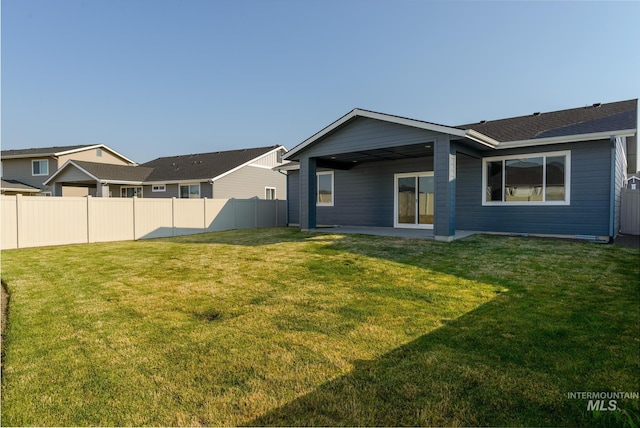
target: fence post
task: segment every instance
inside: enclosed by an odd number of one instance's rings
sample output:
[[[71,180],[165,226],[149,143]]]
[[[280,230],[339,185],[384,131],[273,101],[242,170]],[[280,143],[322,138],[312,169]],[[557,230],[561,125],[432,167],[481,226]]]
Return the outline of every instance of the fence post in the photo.
[[[232,229],[236,229],[237,227],[237,222],[236,217],[237,219],[236,213],[236,209],[235,198],[232,198],[231,200],[232,204],[233,220],[233,225]]]
[[[254,199],[254,228],[257,228],[258,226],[259,207],[258,202],[259,204],[259,199],[255,198],[257,199]]]
[[[207,206],[207,197],[203,198],[203,232],[207,232],[207,227],[206,223],[207,219],[206,204]]]
[[[20,194],[16,194],[16,248],[21,248],[20,245],[21,230],[22,206],[22,197],[24,197]]]
[[[136,214],[137,202],[137,197],[135,194],[132,199],[132,218],[133,240],[137,240],[136,227],[137,218]]]
[[[86,207],[87,229],[87,243],[91,243],[92,241],[92,235],[91,230],[92,226],[91,222],[92,206],[92,196],[87,194],[86,198],[87,202]]]
[[[175,227],[176,229],[175,223],[175,219],[176,201],[176,197],[172,197],[172,236],[175,236]]]

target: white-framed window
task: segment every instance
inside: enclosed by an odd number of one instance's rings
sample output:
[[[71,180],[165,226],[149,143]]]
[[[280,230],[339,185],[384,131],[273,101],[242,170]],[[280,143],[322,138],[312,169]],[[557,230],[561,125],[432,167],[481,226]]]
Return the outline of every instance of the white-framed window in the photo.
[[[274,187],[265,187],[265,199],[270,200],[275,200],[276,198],[276,188]]]
[[[32,160],[32,175],[35,176],[44,176],[49,175],[48,160],[49,159],[40,159],[36,160]]]
[[[317,184],[316,201],[318,206],[334,206],[334,171],[327,171],[323,172],[316,172],[317,180]]]
[[[194,184],[183,184],[179,185],[179,198],[200,198],[200,183]]]
[[[541,153],[514,155],[484,158],[482,164],[483,196],[482,205],[570,205],[570,183],[571,155],[570,151],[558,151]]]
[[[164,184],[155,184],[157,185],[152,185],[152,192],[166,192],[166,185]]]
[[[103,156],[103,152],[101,148],[97,148],[96,151],[96,155],[97,157],[101,157]]]
[[[140,186],[123,186],[120,191],[121,193],[121,197],[126,198],[139,197],[139,198],[143,197],[143,188]]]

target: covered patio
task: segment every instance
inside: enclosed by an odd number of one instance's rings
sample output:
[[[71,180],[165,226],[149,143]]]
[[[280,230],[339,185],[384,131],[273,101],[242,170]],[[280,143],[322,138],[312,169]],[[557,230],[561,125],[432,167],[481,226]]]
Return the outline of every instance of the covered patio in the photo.
[[[449,241],[456,239],[456,157],[459,152],[479,159],[481,150],[495,147],[496,141],[472,131],[363,110],[355,109],[288,152],[286,159],[299,162],[299,176],[290,175],[289,185],[297,191],[295,205],[299,207],[299,217],[296,212],[290,217],[298,219],[302,230],[314,230],[323,225],[340,225],[343,232],[353,226],[370,228],[369,231],[384,230],[386,236],[405,236]]]

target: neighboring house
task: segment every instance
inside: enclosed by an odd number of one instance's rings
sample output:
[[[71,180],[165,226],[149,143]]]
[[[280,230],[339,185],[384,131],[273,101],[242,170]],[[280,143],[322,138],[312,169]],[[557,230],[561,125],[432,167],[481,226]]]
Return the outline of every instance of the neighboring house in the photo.
[[[626,187],[630,189],[640,189],[640,173],[634,173],[629,176],[626,181]]]
[[[1,179],[0,191],[2,195],[14,195],[18,194],[29,195],[37,195],[41,193],[41,189],[31,186],[27,185],[16,180],[7,180]]]
[[[449,241],[455,237],[456,230],[583,237],[601,240],[614,238],[619,230],[620,189],[624,186],[626,173],[637,169],[637,99],[564,110],[456,126],[448,126],[359,109],[355,109],[323,129],[288,152],[284,159],[300,163],[285,164],[288,176],[288,216],[290,224],[298,224],[304,230],[314,229],[319,225],[331,225],[431,229],[435,239]]]
[[[89,161],[102,164],[127,165],[136,165],[133,161],[102,144],[96,145],[84,145],[8,150],[1,150],[2,172],[2,194],[25,194],[52,195],[53,189],[49,186],[44,184],[61,166],[70,160]],[[67,188],[63,194],[71,196],[81,195],[86,189]]]
[[[46,184],[52,187],[56,196],[60,194],[61,189],[68,186],[83,186],[90,189],[89,193],[95,196],[110,197],[179,198],[234,198],[285,199],[286,177],[272,168],[282,164],[282,157],[286,152],[284,146],[273,146],[159,158],[138,166],[106,165],[93,162],[70,160],[48,179]]]

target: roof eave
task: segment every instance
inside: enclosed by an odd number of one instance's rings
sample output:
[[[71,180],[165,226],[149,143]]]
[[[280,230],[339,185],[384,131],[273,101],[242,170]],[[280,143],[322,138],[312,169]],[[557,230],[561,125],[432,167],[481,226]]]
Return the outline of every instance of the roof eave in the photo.
[[[469,129],[465,131],[464,137],[487,147],[495,149],[501,144],[499,141],[492,138],[483,134],[472,129]]]
[[[2,187],[1,190],[4,191],[16,192],[31,193],[41,193],[42,191],[41,189],[33,188],[21,188],[15,187],[17,188],[7,187]]]
[[[53,153],[52,156],[61,156],[92,149],[98,148],[105,149],[109,151],[127,162],[134,165],[138,165],[136,162],[128,158],[107,146],[103,144],[97,144],[95,145],[87,146],[80,148],[59,152]]]
[[[254,158],[227,171],[209,179],[211,183],[222,178],[244,167],[249,165],[254,162],[255,162],[259,159],[278,151],[284,149],[286,154],[287,150],[284,146],[280,145]]]
[[[624,130],[619,130],[605,131],[594,133],[578,134],[563,136],[542,138],[538,138],[523,140],[502,142],[495,148],[500,149],[504,149],[535,146],[553,144],[558,144],[575,142],[608,139],[612,136],[619,137],[626,137],[636,135],[637,129],[626,129]]]

